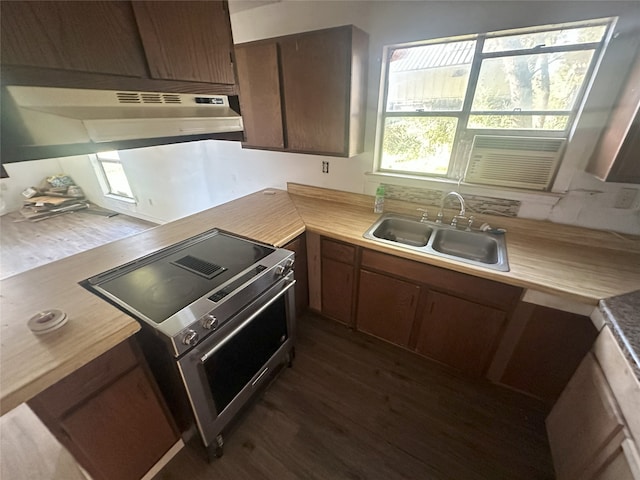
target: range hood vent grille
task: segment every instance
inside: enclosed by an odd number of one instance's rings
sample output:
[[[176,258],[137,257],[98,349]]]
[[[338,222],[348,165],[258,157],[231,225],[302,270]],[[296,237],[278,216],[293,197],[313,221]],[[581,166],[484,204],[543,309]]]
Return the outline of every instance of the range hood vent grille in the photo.
[[[136,92],[117,92],[115,93],[118,103],[123,104],[182,104],[181,96],[177,94],[147,93],[147,92],[140,93]]]
[[[96,143],[241,132],[243,128],[242,117],[229,104],[229,98],[224,95],[185,93],[111,90],[74,89],[47,87],[11,86],[6,87],[17,107],[15,123],[24,130],[23,138],[28,142],[24,146],[40,146],[86,144],[90,142]]]

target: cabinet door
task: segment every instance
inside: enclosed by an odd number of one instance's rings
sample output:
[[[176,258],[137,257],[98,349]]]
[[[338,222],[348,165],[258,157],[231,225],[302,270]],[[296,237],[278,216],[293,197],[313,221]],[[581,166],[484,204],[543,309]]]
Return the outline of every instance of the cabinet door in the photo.
[[[61,420],[61,427],[74,446],[74,455],[81,455],[87,459],[86,468],[94,479],[138,480],[176,443],[176,437],[168,422],[157,420],[165,418],[165,414],[156,397],[141,367],[137,367],[118,380],[110,386],[74,410]]]
[[[580,363],[595,341],[598,333],[590,318],[576,314],[536,305],[519,339],[500,380],[501,383],[532,394],[544,400],[551,405],[555,402]]]
[[[612,182],[640,184],[640,110],[636,115],[613,166],[607,180]]]
[[[235,84],[231,54],[233,46],[227,3],[222,1],[134,1],[132,4],[152,78],[226,84]]]
[[[346,324],[351,325],[353,300],[352,302],[354,279],[354,266],[323,257],[322,262],[322,313],[327,316]]]
[[[414,284],[361,269],[358,300],[357,329],[391,342],[397,345],[408,346],[410,336],[415,316],[420,291],[420,287]]]
[[[620,444],[621,439],[617,438],[617,445],[612,445],[617,434],[622,436],[623,422],[617,410],[613,397],[603,373],[591,353],[588,353],[576,371],[546,420],[548,436],[555,469],[558,480],[575,480],[592,478],[595,471],[609,462]]]
[[[0,1],[2,64],[37,67],[76,71],[141,77],[146,75],[146,64],[135,21],[129,2],[111,1]]]
[[[277,44],[273,43],[236,46],[236,61],[240,91],[240,101],[247,147],[284,148],[284,143],[278,57]]]
[[[283,92],[287,130],[287,148],[292,150],[345,155],[347,149],[349,87],[351,79],[350,70],[351,32],[347,29],[333,29],[284,38],[280,43],[281,52]]]
[[[431,291],[428,295],[428,301],[422,316],[422,320],[418,333],[416,347],[417,352],[469,374],[478,377],[483,374],[496,347],[506,319],[506,314],[499,310],[438,292]]]
[[[640,164],[638,160],[640,153],[640,90],[638,86],[640,82],[640,50],[635,54],[636,61],[632,66],[625,84],[606,124],[606,128],[601,137],[595,149],[588,165],[586,171],[605,181],[624,183],[640,183]]]

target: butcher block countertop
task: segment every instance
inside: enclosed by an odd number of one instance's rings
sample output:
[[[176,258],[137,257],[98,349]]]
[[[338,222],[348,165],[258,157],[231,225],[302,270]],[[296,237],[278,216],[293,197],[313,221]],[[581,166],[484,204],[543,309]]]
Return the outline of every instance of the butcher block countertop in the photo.
[[[80,286],[79,281],[213,228],[218,228],[281,247],[305,231],[309,231],[369,248],[426,263],[547,293],[596,307],[598,300],[640,289],[640,241],[603,232],[527,220],[477,216],[477,225],[486,220],[493,226],[507,228],[507,246],[511,272],[497,272],[435,257],[421,255],[364,239],[361,234],[379,217],[372,212],[373,197],[293,184],[289,184],[287,191],[268,189],[121,240],[75,255],[3,280],[0,284],[0,413],[4,414],[110,349],[138,331],[139,327],[136,321]],[[33,315],[45,309],[60,309],[70,317],[68,323],[57,331],[36,337],[28,328],[27,321]],[[387,200],[385,210],[415,215],[415,205]]]
[[[493,228],[505,228],[510,272],[500,272],[438,257],[415,253],[401,247],[393,247],[363,238],[363,234],[380,215],[373,213],[373,198],[368,196],[289,183],[288,191],[308,231],[324,235],[379,251],[473,275],[539,291],[595,307],[601,299],[640,289],[640,237],[631,236],[539,221],[474,214],[476,227],[487,221]],[[386,199],[385,211],[413,216],[417,220],[422,214],[415,209],[424,206]],[[427,206],[432,219],[440,207]],[[445,212],[445,219],[449,219],[457,212]]]
[[[5,279],[0,284],[0,413],[4,414],[109,350],[139,330],[138,322],[78,285],[79,281],[215,227],[280,247],[303,232],[305,227],[287,193],[283,191],[266,190],[112,243],[81,253]],[[47,309],[58,309],[68,314],[69,322],[58,330],[38,336],[28,329],[27,322],[32,315]]]

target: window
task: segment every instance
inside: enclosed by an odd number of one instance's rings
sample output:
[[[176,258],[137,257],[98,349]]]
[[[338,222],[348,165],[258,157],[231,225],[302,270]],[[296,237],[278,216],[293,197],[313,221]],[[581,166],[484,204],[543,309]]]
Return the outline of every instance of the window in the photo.
[[[549,26],[525,30],[479,34],[469,37],[387,47],[383,87],[383,99],[377,160],[378,171],[466,180],[471,183],[497,184],[524,188],[547,189],[555,173],[564,144],[572,129],[592,74],[612,24],[612,18],[595,21]]]
[[[117,151],[110,151],[96,154],[96,171],[105,195],[124,200],[136,200],[133,194]]]

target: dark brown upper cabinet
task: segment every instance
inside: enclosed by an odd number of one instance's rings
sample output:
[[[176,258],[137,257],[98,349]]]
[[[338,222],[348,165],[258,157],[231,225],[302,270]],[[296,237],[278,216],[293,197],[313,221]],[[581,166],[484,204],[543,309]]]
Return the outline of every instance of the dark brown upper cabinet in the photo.
[[[132,5],[152,78],[226,84],[235,84],[235,79],[232,60],[233,43],[226,1],[190,1],[178,2],[134,1]]]
[[[69,2],[61,1],[3,1],[1,7],[1,33],[2,55],[1,60],[3,65],[16,65],[73,71],[143,77],[146,73],[145,61],[131,7],[128,2],[88,1]]]
[[[284,134],[281,102],[278,54],[278,47],[277,42],[236,46],[235,50],[238,75],[241,91],[240,101],[247,146],[266,147],[277,149],[284,149]]]
[[[603,181],[611,182],[640,184],[640,58],[636,57],[635,65],[633,65],[621,94],[611,114],[606,128],[600,139],[587,167],[587,171]]]
[[[237,91],[233,63],[233,43],[227,1],[171,1],[153,2],[105,1],[46,1],[32,2],[4,0],[0,3],[2,85],[34,85],[38,86],[236,95]]]
[[[364,148],[364,136],[368,58],[368,35],[354,26],[345,26],[236,45],[237,66],[240,89],[240,102],[245,125],[246,147],[253,148],[349,157],[362,152]]]

